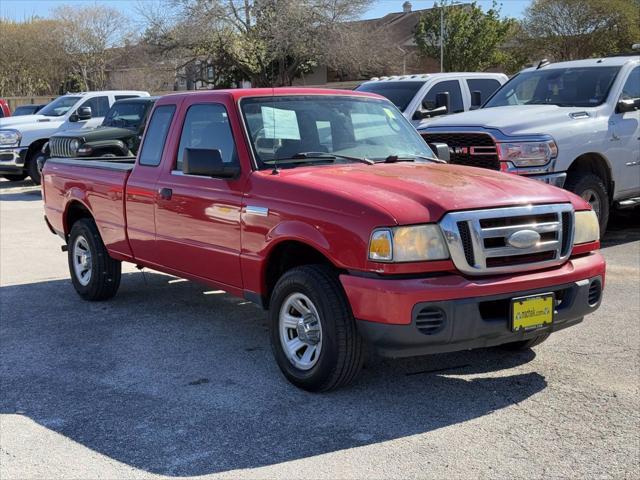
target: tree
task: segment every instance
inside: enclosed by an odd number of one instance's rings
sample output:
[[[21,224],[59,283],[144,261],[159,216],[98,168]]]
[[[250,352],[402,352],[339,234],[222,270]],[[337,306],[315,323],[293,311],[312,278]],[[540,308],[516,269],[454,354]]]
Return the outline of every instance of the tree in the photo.
[[[54,19],[58,22],[63,41],[63,47],[71,65],[71,70],[81,90],[97,90],[107,88],[107,67],[109,62],[118,51],[115,47],[123,43],[129,31],[127,20],[118,10],[100,5],[83,7],[60,6],[54,10]]]
[[[290,85],[294,79],[310,71],[321,62],[335,61],[336,51],[330,49],[344,22],[356,18],[368,4],[370,0],[172,0],[153,13],[145,7],[149,27],[145,35],[145,40],[162,50],[184,58],[183,67],[198,59],[217,66],[226,78],[249,79],[254,86]]]
[[[592,57],[614,53],[629,52],[632,43],[640,41],[640,2],[635,0],[554,0],[535,0],[526,11],[523,22],[523,26],[531,44],[536,46],[540,56],[548,56],[557,61]]]
[[[425,12],[421,17],[416,27],[414,37],[419,50],[422,55],[432,58],[440,58],[441,13],[444,19],[444,45],[443,66],[445,71],[481,71],[493,66],[499,65],[505,61],[505,54],[501,47],[517,24],[514,19],[501,19],[500,10],[495,0],[492,7],[486,13],[475,3],[460,5],[455,5],[446,1]]]
[[[22,22],[15,22],[0,19],[0,96],[45,96],[57,94],[64,87],[68,72],[68,60],[63,50],[63,39],[56,21],[33,18]]]

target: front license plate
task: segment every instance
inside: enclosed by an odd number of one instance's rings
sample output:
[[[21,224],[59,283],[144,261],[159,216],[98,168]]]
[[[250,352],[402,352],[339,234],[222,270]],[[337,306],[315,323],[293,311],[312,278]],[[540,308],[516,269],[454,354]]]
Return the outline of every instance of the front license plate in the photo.
[[[542,327],[546,325],[550,325],[553,321],[554,305],[554,293],[542,294],[526,297],[521,297],[512,299],[511,307],[512,317],[512,330],[515,331],[522,329],[528,330]]]

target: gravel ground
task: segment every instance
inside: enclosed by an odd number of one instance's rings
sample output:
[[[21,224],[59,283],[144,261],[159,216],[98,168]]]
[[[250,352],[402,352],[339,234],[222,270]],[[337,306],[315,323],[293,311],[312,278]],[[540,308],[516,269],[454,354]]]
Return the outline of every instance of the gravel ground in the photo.
[[[534,350],[511,355],[494,349],[375,363],[350,388],[318,396],[297,390],[284,380],[270,354],[265,314],[251,303],[172,277],[127,266],[117,298],[105,303],[85,303],[75,293],[68,278],[66,256],[60,250],[61,241],[45,228],[39,190],[24,182],[11,185],[0,183],[0,478],[156,478],[163,477],[264,478],[640,478],[640,211],[616,215],[602,246],[608,262],[607,288],[602,308],[579,325],[558,333]]]

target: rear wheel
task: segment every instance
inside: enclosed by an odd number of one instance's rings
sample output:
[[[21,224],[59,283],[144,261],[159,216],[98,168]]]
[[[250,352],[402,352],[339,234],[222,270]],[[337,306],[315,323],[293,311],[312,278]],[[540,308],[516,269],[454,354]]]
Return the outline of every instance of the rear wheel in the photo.
[[[600,229],[600,237],[604,235],[609,218],[610,202],[606,187],[600,177],[591,173],[577,173],[570,176],[565,184],[565,188],[576,194],[589,203],[598,217]]]
[[[109,299],[115,295],[119,287],[121,275],[121,262],[115,260],[110,257],[103,243],[95,223],[92,219],[83,218],[77,221],[72,227],[68,244],[68,258],[69,268],[73,285],[79,295],[86,300],[96,301]]]
[[[24,173],[22,174],[6,174],[2,175],[2,177],[8,180],[13,182],[17,181],[21,181],[25,179],[28,175]]]
[[[513,351],[529,349],[540,344],[546,340],[550,336],[549,332],[545,334],[542,334],[527,340],[520,341],[503,344],[499,346],[501,348],[505,350],[509,350]]]
[[[363,340],[358,333],[352,313],[336,274],[331,268],[319,264],[292,268],[281,277],[274,288],[270,305],[271,342],[274,355],[281,370],[288,380],[298,387],[310,391],[329,391],[350,383],[361,369],[365,353]]]

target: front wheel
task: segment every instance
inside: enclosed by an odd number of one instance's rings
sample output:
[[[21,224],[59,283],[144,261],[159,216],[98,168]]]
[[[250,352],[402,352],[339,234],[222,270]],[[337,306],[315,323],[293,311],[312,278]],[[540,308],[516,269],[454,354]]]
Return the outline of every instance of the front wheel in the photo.
[[[41,185],[41,176],[40,172],[38,168],[38,159],[43,155],[39,155],[31,158],[28,162],[27,169],[28,174],[32,181],[36,185]]]
[[[68,244],[68,258],[69,268],[73,285],[77,292],[83,299],[92,301],[105,300],[113,297],[118,289],[121,277],[121,262],[115,260],[110,257],[103,243],[98,230],[94,221],[90,219],[84,218],[77,221],[72,227]]]
[[[359,334],[345,294],[335,272],[328,267],[321,265],[310,265],[291,269],[280,278],[275,287],[271,298],[270,311],[271,344],[276,361],[286,378],[297,387],[313,392],[333,390],[350,383],[361,369],[365,352],[363,340]]]
[[[565,185],[566,189],[576,194],[588,202],[596,214],[598,218],[600,229],[601,238],[605,233],[609,217],[610,203],[606,187],[600,177],[594,174],[588,173],[578,173],[569,177]]]

